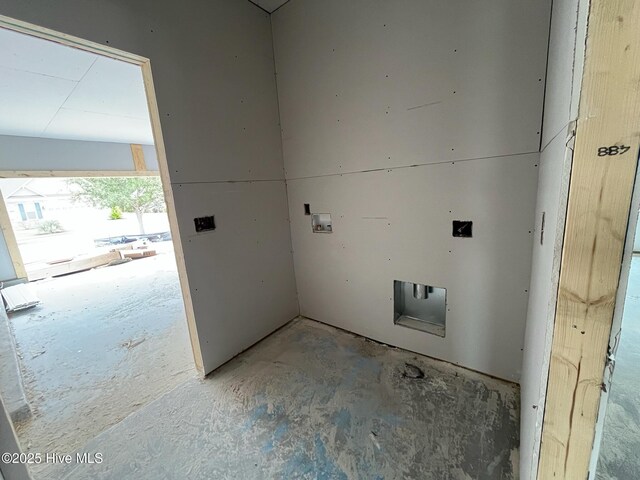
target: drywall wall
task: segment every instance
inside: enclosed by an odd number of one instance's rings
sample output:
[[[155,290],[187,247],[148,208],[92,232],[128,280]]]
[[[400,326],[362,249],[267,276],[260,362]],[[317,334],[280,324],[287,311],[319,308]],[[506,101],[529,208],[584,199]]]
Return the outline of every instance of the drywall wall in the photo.
[[[249,2],[236,0],[207,1],[192,0],[186,9],[182,2],[143,0],[139,1],[63,0],[54,3],[43,0],[4,0],[0,5],[2,14],[150,58],[180,230],[199,339],[207,372],[258,340],[271,329],[288,321],[297,313],[289,232],[286,222],[265,223],[263,232],[253,228],[255,213],[280,198],[272,213],[286,220],[287,216],[269,14]],[[281,286],[268,289],[272,297],[256,294],[245,286],[253,280],[236,275],[250,268],[258,274],[270,269],[270,275],[259,275],[266,284],[290,280]],[[216,219],[234,217],[233,222],[219,221],[215,231],[197,237],[197,249],[193,243],[194,217],[214,214]],[[243,225],[244,242],[225,231],[230,225]],[[261,183],[248,180],[275,180],[282,188],[268,190]],[[254,240],[256,251],[250,254],[237,246]],[[220,185],[232,181],[239,182],[236,189],[226,190]],[[261,313],[250,319],[244,318],[248,311]],[[256,210],[237,207],[244,203],[256,206]],[[282,238],[278,245],[261,239]],[[234,335],[220,335],[230,328],[235,330]],[[228,294],[223,298],[216,294],[220,289]],[[272,264],[272,258],[282,259],[279,265]],[[210,191],[210,201],[202,192]]]
[[[532,221],[535,202],[538,153],[475,161],[448,163],[312,179],[288,180],[288,187],[294,259],[301,314],[397,346],[511,380],[518,379],[528,292]],[[394,279],[447,288],[446,334],[444,338],[394,325],[393,285]],[[332,214],[333,234],[312,233],[310,217],[304,214],[303,203],[309,203],[313,212],[328,212]],[[473,238],[452,238],[452,219],[473,220]]]
[[[69,140],[0,135],[0,170],[5,172],[16,171],[24,172],[53,170],[60,171],[135,171],[130,144],[118,143]],[[147,170],[158,171],[158,165],[154,145],[144,145],[143,149]]]
[[[578,104],[584,51],[584,40],[588,0],[566,0],[553,2],[546,89],[544,123],[536,211],[535,237],[533,247],[531,282],[523,358],[523,371],[521,381],[521,419],[520,478],[536,480],[548,376],[549,360],[553,331],[568,189],[568,181],[571,167],[572,123],[577,117]],[[542,222],[544,213],[544,234]]]
[[[550,1],[492,0],[477,2],[451,2],[408,0],[392,2],[295,0],[284,5],[272,15],[286,178],[295,178],[532,152],[539,150]]]
[[[291,0],[272,15],[283,143],[297,283],[301,314],[363,335],[513,381],[519,380],[528,293],[550,9],[550,2],[493,0],[478,3],[407,0],[391,2]],[[445,339],[393,324],[393,279],[423,283],[447,289],[447,323]],[[332,213],[333,234],[312,234],[309,217],[304,215],[303,204],[310,203],[312,213]],[[452,238],[452,220],[473,220],[473,238]]]
[[[209,214],[214,205],[216,231],[197,233],[192,230],[193,220],[187,217],[178,217],[185,247],[185,259],[190,268],[190,278],[205,279],[205,282],[191,282],[194,308],[197,319],[213,318],[215,322],[198,322],[198,333],[203,342],[202,354],[204,363],[208,365],[221,364],[238,352],[238,348],[245,349],[299,314],[294,277],[292,273],[291,241],[287,211],[286,188],[283,181],[262,181],[256,182],[178,184],[174,185],[174,197],[177,211],[185,210],[195,204],[193,215],[202,216]]]
[[[0,230],[0,281],[5,281],[12,280],[16,279],[16,273],[14,268],[12,259],[9,252],[2,230]]]

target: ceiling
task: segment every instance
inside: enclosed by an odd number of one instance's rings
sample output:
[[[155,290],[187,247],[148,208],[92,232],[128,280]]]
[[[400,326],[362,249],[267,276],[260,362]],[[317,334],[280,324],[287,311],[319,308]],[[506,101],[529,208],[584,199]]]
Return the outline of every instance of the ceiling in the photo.
[[[140,67],[16,32],[0,28],[0,134],[7,135],[128,143],[154,144]]]
[[[253,3],[257,5],[267,12],[272,13],[284,4],[290,0],[249,0]]]

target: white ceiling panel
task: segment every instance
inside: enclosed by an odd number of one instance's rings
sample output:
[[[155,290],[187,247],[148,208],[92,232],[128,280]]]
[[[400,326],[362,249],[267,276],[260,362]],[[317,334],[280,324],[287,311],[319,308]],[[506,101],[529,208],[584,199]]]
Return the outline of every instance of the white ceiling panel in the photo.
[[[148,118],[148,111],[141,69],[138,66],[104,57],[99,57],[64,104],[64,108],[131,117],[143,119]]]
[[[41,137],[79,140],[149,144],[153,144],[153,137],[150,123],[148,119],[118,116],[93,112],[61,108]]]
[[[96,55],[55,43],[0,28],[0,134],[77,140],[152,144],[153,140],[141,69],[135,65]]]
[[[74,48],[63,46],[57,43],[43,40],[23,34],[0,28],[0,67],[40,74],[65,79],[79,81],[98,57],[93,54]]]
[[[73,81],[15,70],[0,67],[0,133],[7,135],[39,136],[78,83]]]

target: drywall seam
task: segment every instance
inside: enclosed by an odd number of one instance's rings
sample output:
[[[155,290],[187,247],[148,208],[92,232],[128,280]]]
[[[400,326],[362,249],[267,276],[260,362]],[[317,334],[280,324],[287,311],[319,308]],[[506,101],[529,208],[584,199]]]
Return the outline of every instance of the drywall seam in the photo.
[[[286,179],[429,163],[440,160],[453,161],[540,151],[540,130],[550,11],[549,2],[526,2],[516,9],[513,3],[491,0],[481,7],[452,3],[409,1],[400,9],[392,3],[342,2],[331,0],[318,4],[308,0],[297,0],[272,16],[281,108]]]
[[[285,179],[280,178],[278,179],[261,179],[257,180],[247,179],[229,180],[209,181],[198,181],[176,182],[171,182],[171,185],[189,185],[208,184],[245,183],[250,183],[273,182],[283,182]]]
[[[541,116],[540,133],[541,131],[540,140],[539,151],[542,152],[543,148],[542,144],[543,144],[544,137],[542,133],[544,132],[544,121],[546,102],[547,86],[549,66],[549,62],[551,41],[552,32],[553,12],[553,4],[554,0],[551,0],[549,16],[549,26],[547,40],[547,52],[545,68],[545,79],[543,91],[542,107]]]
[[[384,171],[391,171],[410,168],[434,166],[444,164],[451,164],[493,159],[499,158],[510,157],[524,156],[540,152],[536,151],[518,153],[510,155],[501,155],[486,157],[482,157],[458,160],[451,160],[400,166],[392,166],[381,168],[371,169],[359,171],[345,172],[311,176],[301,177],[294,177],[288,178],[285,180],[290,181],[338,176],[345,176],[357,174]]]
[[[271,32],[271,41],[273,61],[274,80],[276,87],[277,110],[280,144],[280,150],[282,161],[282,168],[283,176],[285,176],[284,160],[282,136],[280,109],[280,96],[278,90],[278,86],[277,77],[278,73],[275,58],[275,50],[273,34],[273,29],[272,18],[270,15],[269,20]],[[298,309],[298,316],[300,313],[300,306],[298,290],[298,286],[295,267],[295,261],[293,265],[294,282],[296,291],[296,301]],[[291,254],[293,258],[293,249],[290,214],[289,211],[287,217],[289,228],[289,245]],[[288,209],[289,201],[289,188],[285,178],[285,192],[287,207]]]

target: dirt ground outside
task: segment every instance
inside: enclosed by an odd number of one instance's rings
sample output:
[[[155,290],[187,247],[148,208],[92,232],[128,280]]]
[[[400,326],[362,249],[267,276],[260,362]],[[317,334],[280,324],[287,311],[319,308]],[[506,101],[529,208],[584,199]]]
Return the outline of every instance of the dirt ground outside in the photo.
[[[23,380],[28,400],[34,413],[31,419],[16,425],[22,448],[28,452],[42,452],[70,453],[138,409],[196,374],[188,334],[172,242],[153,243],[158,255],[118,265],[100,267],[88,271],[31,283],[42,303],[35,308],[10,315],[10,322],[16,341]],[[40,466],[31,470],[37,476]]]

